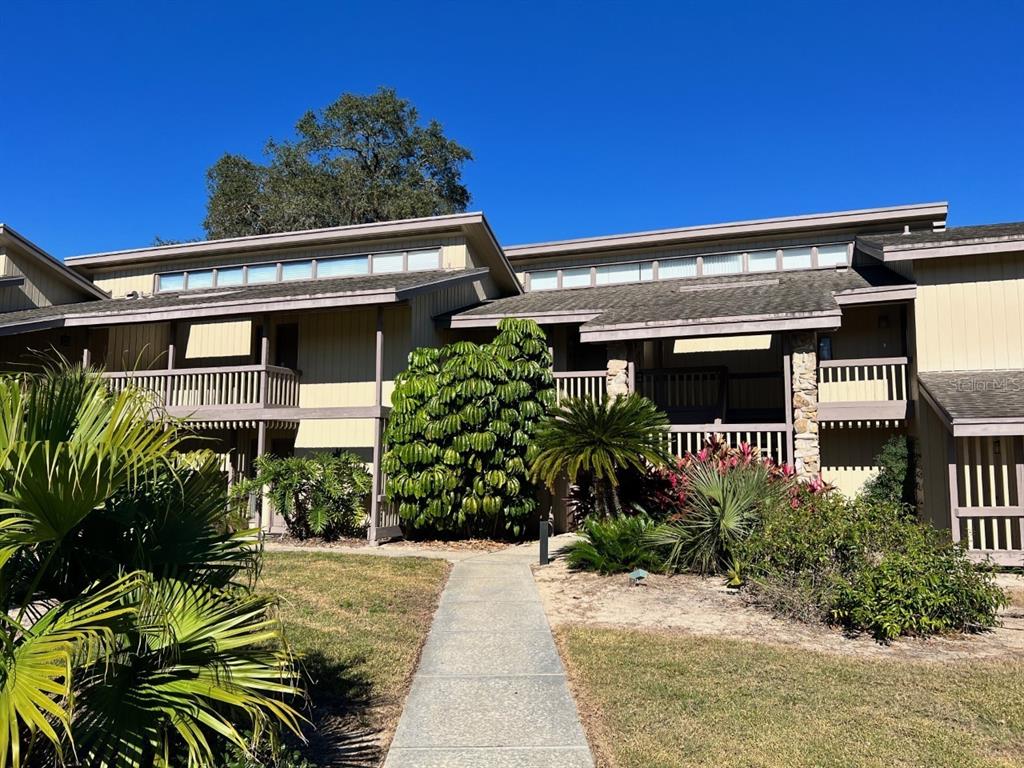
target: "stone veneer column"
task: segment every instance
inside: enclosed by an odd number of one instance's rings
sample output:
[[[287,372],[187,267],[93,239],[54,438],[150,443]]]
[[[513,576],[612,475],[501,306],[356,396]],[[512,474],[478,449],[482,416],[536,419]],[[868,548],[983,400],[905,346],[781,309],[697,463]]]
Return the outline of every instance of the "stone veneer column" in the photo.
[[[606,389],[608,397],[616,397],[630,393],[628,352],[626,343],[621,342],[609,344],[607,348],[608,360],[606,374]]]
[[[794,453],[794,464],[797,477],[803,480],[809,480],[818,477],[821,469],[818,416],[818,371],[816,338],[813,332],[799,332],[791,335],[793,427],[795,432]]]

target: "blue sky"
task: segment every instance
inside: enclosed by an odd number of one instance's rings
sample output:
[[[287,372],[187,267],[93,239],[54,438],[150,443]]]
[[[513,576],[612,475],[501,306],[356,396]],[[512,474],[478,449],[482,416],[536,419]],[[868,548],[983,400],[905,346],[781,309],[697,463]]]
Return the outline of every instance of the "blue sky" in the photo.
[[[366,93],[390,84],[476,154],[464,176],[473,196],[472,209],[483,209],[505,244],[730,220],[949,199],[952,225],[1024,219],[1024,58],[1020,48],[1024,11],[1010,3],[781,3],[759,2],[581,3],[213,2],[33,2],[2,0],[0,218],[58,256],[150,244],[154,237],[200,237],[206,199],[204,172],[226,150],[258,157],[267,137],[285,137],[306,108],[323,106],[345,91]]]

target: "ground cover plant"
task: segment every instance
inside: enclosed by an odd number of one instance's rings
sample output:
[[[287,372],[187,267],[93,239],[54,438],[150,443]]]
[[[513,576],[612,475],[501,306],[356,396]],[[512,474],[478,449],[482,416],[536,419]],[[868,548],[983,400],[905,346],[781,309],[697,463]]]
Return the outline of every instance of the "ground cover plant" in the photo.
[[[568,565],[573,568],[598,572],[604,574],[627,572],[637,569],[657,569],[662,563],[661,555],[649,546],[647,538],[655,524],[644,515],[610,517],[606,519],[595,517],[585,520],[580,530],[580,539],[571,543],[564,552]]]
[[[611,768],[681,768],[712,765],[755,766],[762,768],[874,768],[878,766],[984,768],[1005,768],[1021,764],[1021,746],[1024,741],[1024,662],[1013,657],[990,660],[923,662],[851,658],[799,648],[700,636],[573,626],[560,630],[559,643],[585,725],[601,765]]]
[[[303,719],[297,710],[298,675],[272,612],[272,602],[251,590],[261,551],[254,531],[235,531],[226,523],[226,485],[216,457],[208,453],[178,454],[182,433],[178,423],[161,416],[148,395],[132,388],[112,395],[96,373],[57,362],[38,375],[0,376],[0,713],[0,766],[45,765],[133,766],[210,764],[234,748],[244,754],[276,739],[283,729],[297,734]]]
[[[404,525],[411,531],[432,531],[462,535],[519,536],[536,522],[538,510],[535,489],[526,474],[536,452],[533,433],[554,398],[550,353],[542,329],[531,320],[503,319],[495,339],[486,345],[462,341],[439,348],[419,348],[410,354],[408,368],[397,376],[385,438],[388,447],[381,464],[388,477],[386,496],[396,504]]]

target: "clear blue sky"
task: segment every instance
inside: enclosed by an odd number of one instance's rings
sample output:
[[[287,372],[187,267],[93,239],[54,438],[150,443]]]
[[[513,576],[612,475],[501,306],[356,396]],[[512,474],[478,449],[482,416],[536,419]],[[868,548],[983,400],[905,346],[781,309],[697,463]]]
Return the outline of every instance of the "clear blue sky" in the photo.
[[[267,138],[288,136],[303,110],[324,105],[346,91],[365,93],[389,84],[476,154],[465,174],[475,209],[483,209],[505,244],[718,221],[948,199],[952,225],[1024,219],[1024,11],[1010,3],[963,2],[805,3],[746,2],[586,3],[192,2],[36,2],[1,0],[0,218],[58,256],[149,244],[154,239],[200,237],[206,198],[204,172],[226,150],[258,157]]]

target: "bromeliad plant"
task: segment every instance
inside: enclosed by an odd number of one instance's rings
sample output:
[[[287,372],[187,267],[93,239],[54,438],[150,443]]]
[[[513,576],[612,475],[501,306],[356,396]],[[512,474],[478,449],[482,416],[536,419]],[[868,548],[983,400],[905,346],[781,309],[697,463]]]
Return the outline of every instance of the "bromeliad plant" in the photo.
[[[545,483],[551,490],[562,476],[586,491],[584,503],[602,517],[623,513],[623,502],[619,493],[623,472],[647,473],[666,465],[670,458],[667,438],[668,418],[648,399],[636,393],[600,401],[590,398],[568,398],[539,425],[536,436],[537,453],[531,468],[531,479]]]
[[[282,725],[298,733],[300,717],[287,700],[297,694],[295,670],[268,602],[249,590],[260,552],[254,532],[232,531],[225,522],[226,488],[212,454],[181,455],[179,426],[159,413],[145,394],[131,389],[112,395],[96,373],[56,364],[38,375],[0,376],[0,734],[0,766],[74,765],[132,767],[209,764],[231,745],[246,752]]]
[[[499,323],[497,337],[488,345],[462,341],[440,348],[419,348],[410,353],[408,369],[397,376],[385,439],[388,448],[381,465],[388,476],[387,496],[398,505],[399,516],[414,529],[452,533],[493,535],[505,530],[519,536],[536,513],[537,505],[526,471],[535,454],[534,439],[535,428],[554,398],[551,359],[544,333],[534,321],[507,319]]]

